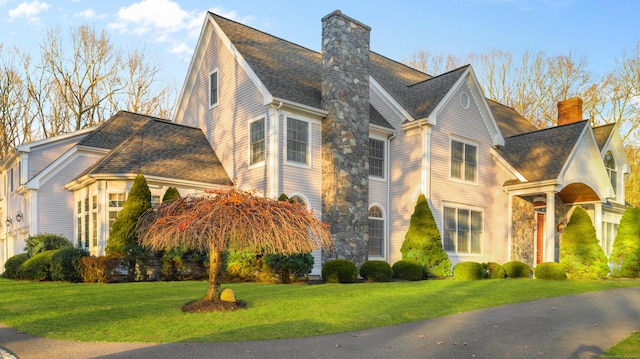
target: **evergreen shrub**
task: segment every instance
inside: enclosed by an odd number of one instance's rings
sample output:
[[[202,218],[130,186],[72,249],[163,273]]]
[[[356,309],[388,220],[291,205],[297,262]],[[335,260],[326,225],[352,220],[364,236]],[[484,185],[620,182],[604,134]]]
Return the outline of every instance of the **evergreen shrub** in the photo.
[[[81,282],[82,278],[80,274],[80,266],[79,264],[80,258],[89,256],[88,252],[82,249],[71,247],[66,247],[56,251],[51,258],[51,279],[56,280],[72,282]]]
[[[394,278],[411,281],[420,281],[423,277],[423,269],[418,263],[410,261],[405,260],[401,260],[394,263],[392,267],[393,274]]]
[[[122,263],[122,257],[115,255],[108,255],[96,257],[91,256],[83,257],[79,260],[79,264],[80,274],[84,282],[95,283],[108,283],[117,281],[118,276],[115,272],[116,268]]]
[[[162,202],[169,202],[175,199],[180,198],[180,194],[177,188],[175,187],[169,187],[165,192],[162,198]]]
[[[402,259],[416,262],[421,265],[428,276],[443,277],[449,277],[451,270],[451,263],[446,252],[443,248],[440,233],[437,227],[431,210],[425,196],[421,194],[418,199],[413,213],[410,220],[410,224],[401,248]]]
[[[531,274],[531,267],[527,264],[523,262],[519,261],[511,261],[504,264],[503,268],[505,271],[507,277],[512,278],[529,278]]]
[[[30,236],[26,241],[26,245],[24,249],[27,254],[32,257],[39,253],[46,251],[59,249],[67,247],[73,247],[73,244],[66,238],[62,236],[48,233],[38,234],[39,235]]]
[[[566,268],[568,278],[577,279],[595,279],[606,277],[609,271],[607,259],[596,235],[596,231],[587,212],[582,207],[576,207],[562,235],[560,249],[560,261]]]
[[[454,266],[453,275],[454,279],[461,280],[479,280],[484,278],[484,268],[481,263],[471,262],[459,262]]]
[[[29,259],[29,255],[26,253],[21,253],[16,255],[9,258],[5,263],[5,270],[2,276],[8,279],[20,279],[19,274],[19,269],[22,264],[28,259]]]
[[[380,260],[371,260],[363,263],[360,268],[360,275],[367,280],[371,281],[380,282],[390,282],[393,277],[393,271],[391,267],[387,262]]]
[[[50,274],[52,257],[57,250],[50,250],[38,253],[28,259],[19,267],[18,274],[20,278],[30,280],[38,281],[51,280],[51,272]]]
[[[112,229],[105,250],[107,254],[125,253],[127,246],[137,245],[137,236],[134,229],[140,216],[151,206],[151,193],[146,181],[144,175],[140,173],[136,177],[122,208],[112,226]],[[130,258],[131,262],[130,267],[135,266],[135,258]]]
[[[554,262],[545,262],[537,265],[534,272],[536,278],[538,279],[559,280],[563,280],[567,279],[565,267],[563,264]]]
[[[323,266],[322,269],[322,277],[325,282],[330,283],[355,283],[358,276],[358,270],[355,264],[349,260],[341,259],[337,259],[326,262]]]
[[[612,274],[614,277],[635,278],[640,278],[640,207],[631,207],[626,209],[621,219],[613,246],[610,260],[612,267]]]
[[[502,265],[498,263],[492,262],[487,262],[489,263],[484,263],[482,264],[485,271],[485,277],[488,279],[502,279],[506,277],[506,272]]]
[[[280,282],[285,284],[290,283],[292,275],[296,279],[297,279],[306,277],[312,270],[314,263],[314,257],[309,253],[303,253],[299,254],[288,255],[278,254],[266,254],[263,258],[270,270],[280,278]]]
[[[223,257],[223,271],[222,276],[224,281],[247,282],[271,282],[275,281],[276,277],[264,260],[264,255],[254,250],[228,248]]]

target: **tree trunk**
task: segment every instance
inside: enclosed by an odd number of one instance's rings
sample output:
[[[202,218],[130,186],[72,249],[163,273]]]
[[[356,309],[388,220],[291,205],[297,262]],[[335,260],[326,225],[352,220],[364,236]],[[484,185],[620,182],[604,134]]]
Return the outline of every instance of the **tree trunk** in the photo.
[[[209,287],[205,296],[203,299],[211,301],[219,299],[220,293],[220,282],[222,263],[223,252],[210,247],[209,260],[210,264],[209,273]]]

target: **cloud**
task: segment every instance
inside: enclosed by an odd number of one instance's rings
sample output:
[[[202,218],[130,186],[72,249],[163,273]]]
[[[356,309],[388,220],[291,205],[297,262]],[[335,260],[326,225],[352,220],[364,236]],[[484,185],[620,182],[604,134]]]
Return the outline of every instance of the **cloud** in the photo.
[[[13,9],[9,10],[9,20],[10,22],[14,20],[22,18],[27,19],[28,22],[34,24],[39,24],[40,20],[38,16],[41,12],[46,11],[52,6],[48,3],[35,0],[31,2],[23,2]]]
[[[95,10],[91,9],[86,9],[86,10],[76,13],[72,16],[77,17],[78,17],[86,19],[104,19],[109,15],[105,14],[96,14]]]

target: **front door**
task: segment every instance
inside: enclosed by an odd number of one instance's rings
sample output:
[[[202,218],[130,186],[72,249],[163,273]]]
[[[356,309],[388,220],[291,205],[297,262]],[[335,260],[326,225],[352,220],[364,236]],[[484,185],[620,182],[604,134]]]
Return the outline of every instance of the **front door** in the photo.
[[[536,215],[536,264],[539,264],[543,262],[544,242],[545,215],[543,212],[538,212],[537,210]]]

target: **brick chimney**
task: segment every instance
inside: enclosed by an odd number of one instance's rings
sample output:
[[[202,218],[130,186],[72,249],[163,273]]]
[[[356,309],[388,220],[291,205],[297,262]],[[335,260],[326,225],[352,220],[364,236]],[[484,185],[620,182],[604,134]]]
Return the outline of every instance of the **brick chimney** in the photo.
[[[583,120],[582,105],[583,107],[583,100],[577,97],[574,97],[558,102],[558,122],[557,120],[559,126],[576,122]]]
[[[339,258],[353,261],[358,267],[368,259],[368,245],[369,149],[369,123],[370,27],[342,14],[339,9],[322,18],[322,103],[328,113],[322,124],[322,170],[323,180],[322,191],[323,221],[329,223],[336,249],[324,255],[323,261]]]

